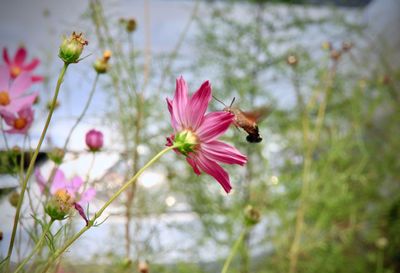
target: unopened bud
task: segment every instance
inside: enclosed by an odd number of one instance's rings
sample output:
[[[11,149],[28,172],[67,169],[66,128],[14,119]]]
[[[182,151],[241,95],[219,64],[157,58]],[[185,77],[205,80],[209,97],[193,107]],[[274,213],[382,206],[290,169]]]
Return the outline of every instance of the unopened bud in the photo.
[[[50,110],[52,106],[52,101],[49,101],[47,104],[47,109]],[[57,100],[55,104],[54,109],[56,109],[60,106],[60,102]]]
[[[102,74],[107,72],[109,68],[109,66],[108,62],[111,57],[111,53],[112,54],[110,50],[106,50],[105,52],[104,50],[103,57],[99,59],[98,59],[94,62],[93,67],[97,73]]]
[[[128,19],[128,21],[126,23],[126,31],[130,33],[135,31],[137,27],[137,23],[135,19],[131,18],[132,19]]]
[[[59,57],[66,63],[69,64],[73,63],[77,63],[80,59],[81,54],[84,48],[84,46],[88,45],[88,41],[87,41],[83,38],[82,33],[76,34],[78,33],[73,32],[71,36],[68,38],[64,38],[64,39],[60,47],[59,53]]]
[[[345,53],[346,52],[352,49],[353,45],[353,43],[349,42],[343,42],[342,45],[342,49]]]
[[[138,264],[138,269],[139,273],[148,273],[149,271],[149,266],[147,262],[145,261],[140,261]]]
[[[339,60],[341,56],[341,52],[337,50],[333,49],[331,52],[330,56],[332,60],[333,59],[334,61],[338,61]]]
[[[377,247],[377,248],[382,249],[386,248],[387,244],[388,246],[388,242],[387,238],[383,237],[380,237],[375,243]]]
[[[291,65],[292,66],[296,66],[298,63],[298,58],[294,55],[289,55],[287,58],[287,64]]]
[[[332,46],[331,42],[327,41],[326,41],[322,43],[321,47],[325,50],[332,50]]]
[[[16,207],[17,207],[20,197],[20,195],[17,191],[13,191],[10,195],[9,197],[9,201],[11,205],[11,206]]]
[[[65,151],[63,149],[59,148],[54,148],[48,155],[51,161],[52,160],[55,164],[59,165],[61,164],[65,155]]]
[[[260,220],[261,216],[260,212],[252,206],[251,205],[247,205],[244,211],[245,221],[245,222],[248,226],[252,226],[257,224]]]

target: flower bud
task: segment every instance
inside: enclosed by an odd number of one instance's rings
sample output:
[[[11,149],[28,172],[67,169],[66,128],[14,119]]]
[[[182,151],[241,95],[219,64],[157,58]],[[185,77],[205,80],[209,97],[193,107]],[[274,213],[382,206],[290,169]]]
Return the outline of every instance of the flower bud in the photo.
[[[87,41],[82,37],[82,33],[78,34],[77,35],[74,31],[71,36],[68,38],[64,38],[64,39],[60,47],[59,53],[59,57],[66,63],[68,64],[72,63],[76,63],[81,59],[79,59],[84,48],[84,46],[88,45],[88,41]]]
[[[259,211],[252,206],[251,205],[247,205],[244,211],[245,221],[246,225],[250,226],[254,226],[255,225],[260,221],[261,215]]]
[[[332,46],[331,42],[327,41],[323,42],[321,46],[322,46],[322,49],[327,50],[332,50]]]
[[[137,27],[137,23],[135,19],[133,18],[129,19],[126,23],[126,31],[130,33],[135,31]]]
[[[341,56],[341,52],[337,50],[333,49],[332,51],[331,49],[331,53],[330,56],[332,60],[337,61],[339,60]]]
[[[51,161],[52,160],[55,164],[59,165],[61,164],[65,155],[65,151],[63,149],[59,148],[54,148],[48,155]]]
[[[17,191],[13,191],[10,195],[9,197],[9,201],[11,205],[11,206],[16,207],[17,207],[20,197],[20,195]]]
[[[86,137],[85,138],[86,144],[88,147],[90,151],[95,152],[99,151],[103,146],[103,136],[102,132],[92,129],[86,133]]]
[[[149,271],[149,266],[147,262],[145,261],[139,261],[138,265],[138,269],[139,273],[148,273]]]
[[[110,50],[106,50],[103,54],[103,58],[99,59],[98,59],[94,62],[93,66],[96,72],[100,74],[106,73],[109,68],[109,66],[108,62],[111,57],[111,52]]]
[[[45,211],[52,219],[53,220],[63,220],[70,213],[74,203],[72,196],[64,189],[60,189],[53,195],[51,200],[47,203],[45,207]]]
[[[377,248],[382,249],[386,248],[387,244],[388,246],[388,242],[387,238],[383,237],[380,237],[375,243],[375,246],[376,244]]]
[[[190,152],[194,152],[194,151],[198,144],[199,143],[198,138],[192,131],[188,130],[184,130],[184,131],[177,133],[173,140],[173,143],[176,147],[182,154],[186,155]]]
[[[47,109],[50,110],[52,105],[52,101],[48,101],[46,107],[47,105]],[[54,109],[56,109],[60,106],[60,102],[57,100],[55,104]]]
[[[346,52],[352,49],[353,45],[354,47],[353,43],[349,42],[343,42],[342,45],[342,49],[345,53]]]
[[[291,65],[292,66],[296,66],[298,63],[298,58],[294,55],[289,55],[287,58],[287,64]]]

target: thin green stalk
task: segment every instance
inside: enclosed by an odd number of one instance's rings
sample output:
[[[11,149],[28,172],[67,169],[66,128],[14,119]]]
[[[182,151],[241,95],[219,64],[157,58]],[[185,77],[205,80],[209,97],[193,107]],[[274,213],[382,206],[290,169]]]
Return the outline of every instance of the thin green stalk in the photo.
[[[33,171],[34,165],[42,144],[51,120],[55,107],[60,88],[62,83],[69,64],[65,63],[59,75],[56,87],[51,106],[45,125],[43,129],[38,143],[29,165],[24,181],[23,180],[21,191],[16,210],[11,238],[6,259],[6,267],[8,271],[9,265],[13,249],[17,227],[18,225],[22,204],[29,179]]]
[[[17,268],[14,272],[15,273],[17,273],[21,271],[25,265],[32,257],[41,247],[46,237],[46,236],[50,229],[52,224],[54,223],[54,222],[53,218],[45,228],[42,234],[35,247],[31,252],[22,262]]]
[[[236,253],[244,238],[247,233],[247,228],[245,228],[241,233],[239,237],[236,241],[231,250],[229,255],[225,261],[222,269],[221,273],[227,273],[231,262]]]
[[[100,73],[97,73],[90,92],[89,97],[85,105],[83,110],[78,118],[75,123],[70,130],[65,142],[63,149],[65,151],[67,148],[72,134],[80,122],[81,122],[85,115],[89,107],[93,97],[96,87]]]
[[[306,200],[308,195],[310,180],[310,172],[312,160],[312,155],[315,149],[318,144],[323,124],[325,118],[326,110],[331,89],[336,75],[337,63],[335,62],[329,72],[328,77],[324,91],[324,98],[319,107],[314,132],[314,138],[311,142],[309,138],[310,126],[309,118],[306,111],[304,111],[302,116],[303,130],[303,141],[305,145],[304,160],[302,179],[302,185],[300,197],[300,204],[296,214],[296,220],[294,237],[291,246],[289,256],[289,273],[296,273],[300,248],[300,242],[305,223],[304,224],[304,219],[306,211]]]
[[[155,162],[163,155],[176,147],[172,146],[166,148],[161,151],[148,162],[128,181],[103,205],[101,209],[96,212],[93,218],[89,221],[88,225],[84,227],[64,244],[64,246],[55,252],[53,256],[49,259],[45,266],[44,270],[41,272],[43,273],[47,272],[51,265],[61,254],[65,252],[67,248],[71,246],[77,239],[94,225],[96,220],[100,217],[106,208],[113,202],[129,187],[136,182],[138,177],[150,166]]]

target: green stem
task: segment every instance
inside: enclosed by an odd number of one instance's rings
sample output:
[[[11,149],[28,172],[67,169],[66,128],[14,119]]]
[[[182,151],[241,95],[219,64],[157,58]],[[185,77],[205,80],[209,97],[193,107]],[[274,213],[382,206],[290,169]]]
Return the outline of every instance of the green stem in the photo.
[[[89,97],[85,105],[83,110],[73,126],[70,130],[65,142],[63,149],[65,151],[67,148],[72,134],[78,125],[84,117],[88,109],[93,97],[96,87],[98,80],[100,74],[97,73],[90,92]]]
[[[38,143],[34,153],[31,159],[24,181],[23,181],[19,200],[17,206],[14,221],[12,233],[8,250],[6,266],[7,269],[9,269],[9,265],[12,253],[18,224],[24,195],[26,190],[29,179],[33,171],[34,165],[42,144],[51,120],[55,107],[60,88],[63,81],[64,76],[67,70],[69,63],[65,63],[59,75],[52,102],[51,106],[45,125],[43,129]]]
[[[43,243],[46,237],[46,236],[50,229],[52,224],[54,223],[54,222],[53,218],[48,225],[47,225],[42,234],[35,247],[31,252],[28,257],[26,257],[23,261],[17,268],[14,272],[15,273],[17,273],[21,271],[26,263],[30,260],[35,253],[39,250]]]
[[[236,253],[244,238],[247,233],[247,229],[245,228],[241,233],[239,237],[236,241],[231,250],[229,255],[225,261],[222,269],[221,273],[227,273],[231,262]]]
[[[163,155],[169,151],[175,148],[175,146],[171,146],[166,148],[161,151],[148,162],[128,181],[103,205],[101,209],[97,211],[92,219],[90,220],[88,225],[84,227],[64,244],[64,246],[55,252],[53,256],[49,259],[42,273],[45,273],[56,259],[71,245],[83,234],[88,230],[94,225],[96,220],[101,216],[105,209],[129,187],[134,183],[135,183],[139,176],[150,166],[155,162]]]

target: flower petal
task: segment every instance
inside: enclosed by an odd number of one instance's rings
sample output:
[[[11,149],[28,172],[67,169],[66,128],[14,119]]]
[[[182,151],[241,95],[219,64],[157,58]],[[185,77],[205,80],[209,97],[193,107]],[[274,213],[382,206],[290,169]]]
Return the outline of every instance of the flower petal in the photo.
[[[40,60],[36,58],[34,59],[33,59],[30,63],[26,65],[22,65],[22,69],[26,71],[31,71],[37,67],[40,63]]]
[[[33,83],[38,82],[42,82],[44,79],[44,77],[40,76],[32,76],[31,79]]]
[[[221,141],[215,140],[210,142],[201,144],[201,149],[205,156],[212,160],[217,161],[228,164],[237,164],[243,166],[247,161],[247,157],[242,154],[234,147]]]
[[[209,81],[205,81],[201,86],[192,96],[189,101],[187,109],[187,119],[189,125],[193,130],[197,130],[204,118],[204,115],[207,109],[209,103],[212,97],[211,92],[211,87]]]
[[[9,87],[10,75],[9,69],[7,66],[3,65],[1,65],[0,68],[0,91],[8,91]]]
[[[227,130],[234,119],[234,115],[230,113],[222,111],[217,111],[219,112],[214,112],[210,113],[205,116],[203,121],[197,131],[198,136],[201,142],[208,142],[213,140],[224,133]]]
[[[196,161],[189,156],[187,156],[186,159],[189,165],[191,165],[192,168],[196,175],[200,175],[201,173],[196,163]]]
[[[78,212],[83,219],[84,219],[86,223],[86,227],[88,224],[88,218],[87,218],[83,209],[81,205],[75,202],[74,203],[74,207]]]
[[[66,181],[64,173],[59,169],[56,169],[56,172],[53,179],[50,190],[50,193],[53,194],[58,190],[61,189],[66,189]]]
[[[17,51],[14,58],[14,64],[19,65],[19,66],[22,65],[26,58],[27,52],[25,48],[24,47],[20,47]]]
[[[81,197],[78,203],[83,206],[86,206],[88,202],[89,202],[94,198],[96,194],[96,190],[92,187],[91,187],[86,190],[86,191],[81,194]]]
[[[166,98],[167,102],[168,109],[170,113],[171,117],[171,122],[172,126],[176,132],[178,129],[178,125],[177,121],[174,116],[173,111],[173,103],[170,99]]]
[[[67,185],[67,189],[69,193],[75,197],[76,194],[80,188],[83,184],[83,181],[81,177],[77,176],[75,176]]]
[[[10,90],[9,90],[11,98],[19,97],[22,94],[32,85],[31,73],[23,72],[15,79],[11,85]]]
[[[188,99],[188,88],[186,83],[182,76],[180,78],[176,80],[176,89],[174,98],[172,102],[172,108],[174,117],[180,127],[186,128],[188,127],[187,119],[186,114],[186,110]]]
[[[33,95],[29,95],[24,97],[14,98],[11,102],[11,103],[4,108],[8,110],[9,111],[13,111],[17,112],[21,109],[23,108],[32,106],[38,94],[36,93],[31,94]]]
[[[197,164],[201,170],[215,178],[220,184],[222,186],[226,193],[229,193],[232,188],[230,182],[229,176],[227,172],[220,166],[214,161],[211,160],[206,157],[202,154],[198,153],[195,159]]]
[[[15,112],[11,112],[3,109],[1,111],[0,109],[0,114],[2,118],[3,118],[7,125],[12,126],[13,126],[14,122],[14,121],[16,118],[15,114],[13,113]]]
[[[8,53],[7,48],[3,48],[3,60],[4,60],[6,64],[10,65],[10,59]]]

